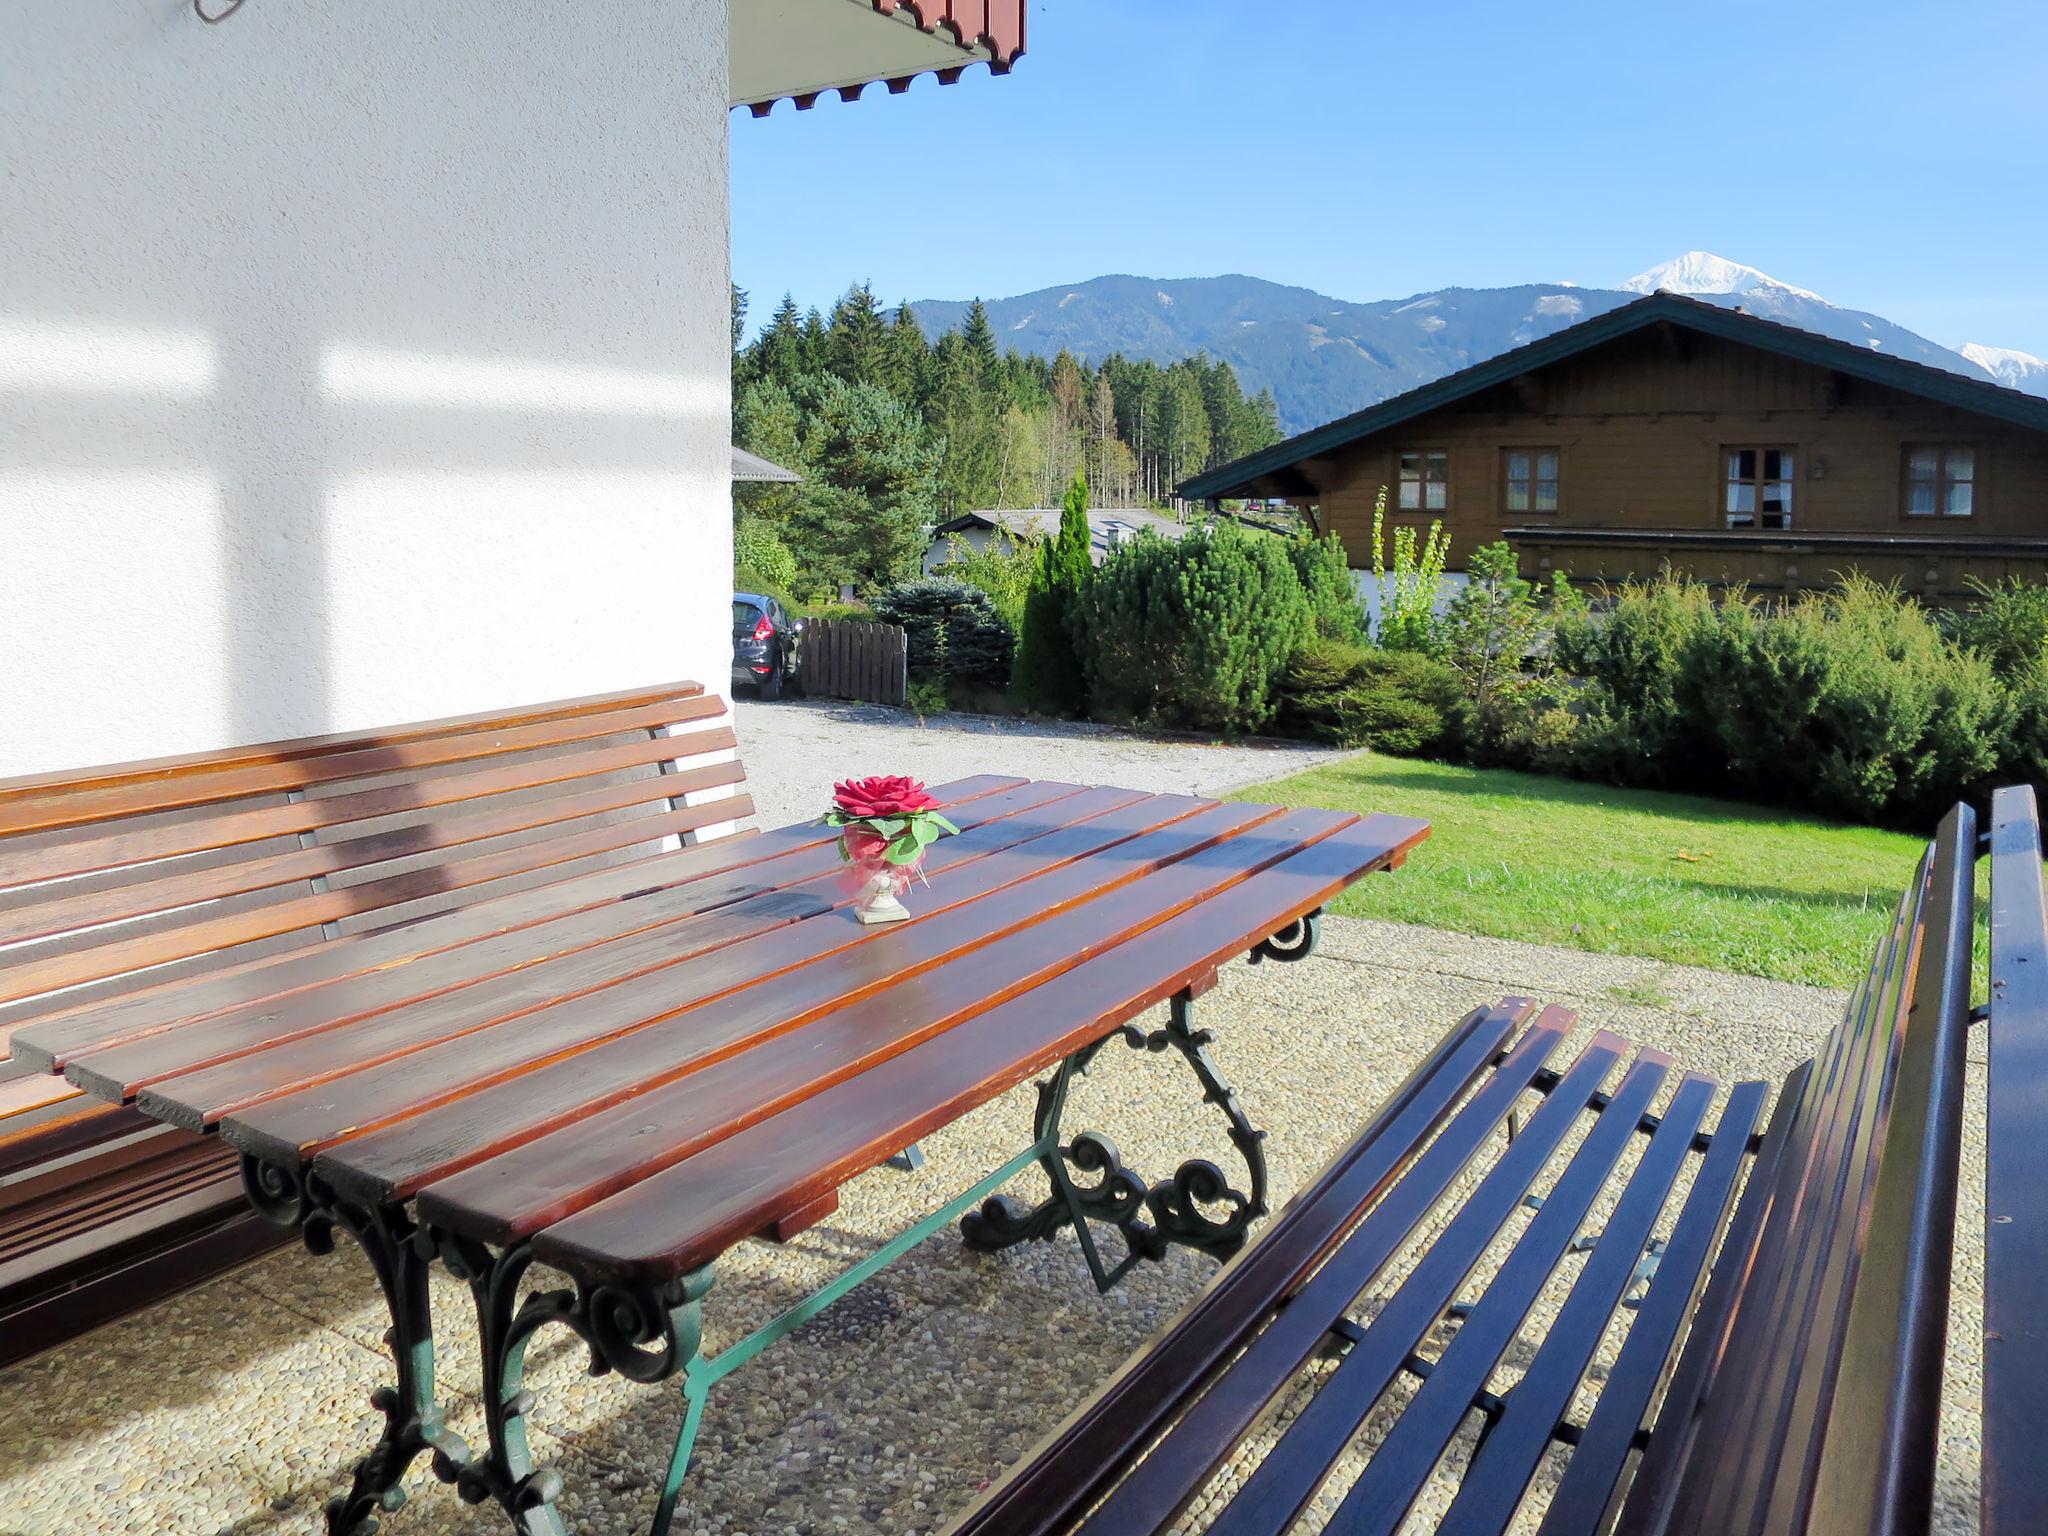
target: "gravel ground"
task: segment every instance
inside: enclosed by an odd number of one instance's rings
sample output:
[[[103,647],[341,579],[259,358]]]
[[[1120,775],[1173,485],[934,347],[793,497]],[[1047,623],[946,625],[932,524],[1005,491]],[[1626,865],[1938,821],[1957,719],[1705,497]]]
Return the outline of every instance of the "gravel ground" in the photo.
[[[906,772],[931,784],[989,772],[1073,782],[1110,784],[1151,791],[1210,795],[1306,770],[1347,754],[1298,742],[1215,743],[1149,738],[1088,723],[1013,719],[952,713],[922,718],[903,710],[860,704],[804,700],[765,704],[743,697],[735,704],[736,728],[762,825],[775,826],[817,816],[829,803],[832,782],[870,774]]]
[[[725,1382],[714,1392],[676,1530],[711,1533],[925,1533],[944,1524],[1197,1291],[1214,1265],[1183,1251],[1140,1269],[1107,1299],[1095,1295],[1071,1236],[983,1257],[943,1232]],[[289,1250],[0,1375],[0,1536],[117,1532],[310,1534],[375,1428],[366,1396],[384,1378],[382,1309],[361,1259],[345,1244],[325,1259]],[[1362,920],[1332,919],[1319,956],[1296,966],[1231,966],[1197,1013],[1218,1034],[1214,1055],[1265,1129],[1276,1203],[1308,1180],[1454,1018],[1507,992],[1529,993],[1578,1007],[1585,1031],[1604,1026],[1715,1074],[1777,1077],[1803,1058],[1840,1013],[1840,993]],[[984,770],[1210,791],[1294,767],[1307,753],[1127,741],[1088,730],[947,722],[918,736],[916,758],[866,725],[864,709],[741,705],[742,736],[769,822],[809,813],[831,778],[864,768],[909,768],[933,780]],[[1017,1151],[1031,1121],[1029,1085],[984,1106],[924,1144],[930,1165],[916,1176],[878,1168],[846,1187],[841,1211],[788,1246],[747,1244],[724,1260],[707,1308],[711,1348],[733,1341]],[[536,1339],[528,1379],[539,1400],[528,1420],[537,1454],[562,1468],[571,1528],[598,1536],[644,1529],[680,1411],[680,1392],[585,1376],[574,1341],[557,1329]],[[1190,1154],[1233,1164],[1220,1124],[1175,1059],[1113,1050],[1078,1088],[1067,1125],[1108,1130],[1140,1171],[1157,1178]],[[1974,1531],[1982,1263],[1971,1216],[1982,1209],[1982,1063],[1974,1063],[1949,1378],[1937,1528]],[[456,1431],[479,1442],[477,1360],[462,1346],[468,1294],[441,1277],[434,1296],[444,1335],[441,1383]],[[500,1516],[464,1507],[420,1469],[410,1481],[417,1497],[385,1521],[386,1536],[501,1532]],[[1557,1299],[1546,1296],[1496,1386],[1509,1380]]]

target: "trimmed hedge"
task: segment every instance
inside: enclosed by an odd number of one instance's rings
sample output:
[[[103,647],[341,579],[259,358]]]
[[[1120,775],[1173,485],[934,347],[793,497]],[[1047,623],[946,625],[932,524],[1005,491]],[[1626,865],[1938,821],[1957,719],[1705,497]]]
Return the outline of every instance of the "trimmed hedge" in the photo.
[[[1764,603],[1739,594],[1718,598],[1681,578],[1627,585],[1614,594],[1611,610],[1561,630],[1557,648],[1562,669],[1583,679],[1580,727],[1549,764],[1610,783],[1666,786],[1804,807],[1847,818],[1924,826],[1953,800],[1981,795],[1994,781],[2039,780],[2044,760],[2030,722],[2044,717],[2043,656],[2002,676],[1989,655],[1951,636],[1927,609],[1895,588],[1853,575],[1834,590],[1793,603]],[[1946,625],[1952,634],[1971,632],[1965,615]]]

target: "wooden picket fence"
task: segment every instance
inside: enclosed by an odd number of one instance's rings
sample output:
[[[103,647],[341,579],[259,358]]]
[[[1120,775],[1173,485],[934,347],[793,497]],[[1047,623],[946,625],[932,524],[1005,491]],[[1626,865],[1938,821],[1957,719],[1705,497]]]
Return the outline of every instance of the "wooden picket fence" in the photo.
[[[860,700],[901,707],[907,700],[907,635],[901,626],[845,620],[813,620],[806,622],[800,650],[799,679],[806,696]]]

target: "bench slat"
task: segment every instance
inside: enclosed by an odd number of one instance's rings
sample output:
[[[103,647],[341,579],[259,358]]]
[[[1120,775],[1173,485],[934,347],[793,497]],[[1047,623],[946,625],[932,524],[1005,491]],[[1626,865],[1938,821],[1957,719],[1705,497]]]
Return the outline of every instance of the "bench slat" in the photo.
[[[1748,1273],[1735,1300],[1712,1374],[1699,1378],[1707,1406],[1667,1403],[1658,1423],[1668,1456],[1645,1461],[1621,1529],[1662,1530],[1668,1521],[1683,1525],[1710,1503],[1725,1514],[1754,1467],[1765,1476],[1780,1444],[1795,1458],[1803,1446],[1791,1423],[1786,1375],[1802,1357],[1827,1279],[1825,1263],[1853,1179],[1859,1131],[1867,1135],[1870,1100],[1886,1057],[1887,1023],[1896,1022],[1914,949],[1911,939],[1925,899],[1927,863],[1923,860],[1848,1019],[1829,1036],[1792,1117],[1788,1147],[1770,1188],[1757,1193],[1767,1204]],[[1674,1482],[1667,1493],[1654,1491],[1667,1476]]]
[[[1348,1233],[1363,1210],[1382,1196],[1509,1040],[1537,1011],[1527,999],[1508,999],[1491,1008],[1476,1010],[1449,1031],[1351,1142],[1251,1246],[1241,1252],[1147,1349],[1136,1356],[1073,1413],[992,1494],[950,1529],[949,1536],[1042,1536],[1068,1531],[1179,1408],[1206,1384],[1262,1321],[1292,1301],[1317,1266]]]
[[[252,892],[593,816],[662,803],[679,792],[666,776],[651,776],[496,805],[474,814],[435,818],[387,831],[322,843],[160,879],[137,879],[72,896],[47,897],[0,913],[0,944],[109,923],[231,895]],[[733,808],[734,819],[751,812]]]
[[[763,1122],[539,1234],[533,1248],[539,1260],[591,1277],[664,1278],[704,1264],[734,1242],[803,1207],[832,1187],[1175,993],[1214,974],[1214,967],[1314,908],[1421,839],[1427,827],[1403,818],[1375,817],[1354,823],[1194,908],[1178,922],[1163,925],[806,1102],[800,1111]]]
[[[25,838],[11,845],[5,877],[10,885],[48,881],[115,870],[131,871],[138,880],[152,877],[149,865],[178,856],[312,834],[384,818],[439,809],[634,770],[644,770],[649,787],[680,795],[688,788],[653,772],[659,765],[734,750],[736,738],[728,725],[677,736],[656,733],[621,741],[601,741],[589,750],[559,752],[470,771],[444,773],[354,790],[258,804],[230,803],[213,814],[146,818],[113,834],[94,828],[88,836]],[[739,779],[707,780],[703,787]]]
[[[1987,1044],[1989,1053],[1986,1188],[1982,1512],[1984,1536],[2031,1536],[2048,1529],[2048,1463],[2036,1438],[2048,1421],[2048,1320],[2042,1309],[2043,1277],[2048,1274],[2048,1056],[2048,896],[2044,896],[2040,831],[2034,790],[2026,786],[1996,792],[1992,806],[1990,934],[1991,1014]]]
[[[1008,932],[946,942],[907,961],[883,991],[784,1018],[743,1044],[750,1048],[638,1094],[618,1108],[586,1118],[423,1190],[421,1209],[495,1242],[515,1241],[702,1151],[718,1137],[782,1111],[906,1050],[1228,887],[1229,875],[1197,872],[1205,852],[1198,844],[1218,831],[1197,815],[1175,824],[1165,836],[1180,834],[1192,854],[1149,876],[1171,848],[1142,837],[1127,845],[1129,857],[1081,862],[1113,866],[1108,879],[1057,915]],[[1044,900],[1040,876],[1011,889],[1028,912]],[[707,1026],[707,1035],[725,1038],[734,1026],[725,1018]],[[970,918],[990,903],[977,901],[960,916]],[[673,1063],[676,1052],[657,1051]]]
[[[1505,1529],[1573,1399],[1628,1288],[1714,1095],[1713,1080],[1693,1073],[1683,1079],[1551,1326],[1478,1448],[1436,1536],[1477,1536]],[[1725,1112],[1720,1126],[1730,1146],[1721,1161],[1738,1166],[1749,1126],[1738,1113],[1732,1121]],[[1711,1177],[1703,1167],[1701,1183],[1687,1197],[1713,1199]],[[1760,1103],[1762,1085],[1756,1084],[1751,1096]],[[1466,1392],[1468,1405],[1483,1381]],[[1730,1098],[1734,1111],[1743,1089]],[[1600,1394],[1604,1402],[1612,1377]]]
[[[1579,1055],[1440,1234],[1436,1236],[1372,1322],[1211,1526],[1211,1536],[1276,1536],[1298,1517],[1376,1402],[1449,1305],[1459,1285],[1519,1209],[1527,1193],[1626,1051],[1624,1040],[1601,1031]],[[1120,1488],[1082,1529],[1090,1534],[1116,1531],[1139,1512]],[[1380,1212],[1373,1213],[1331,1264],[1346,1279],[1358,1278],[1362,1266],[1346,1262],[1355,1247],[1372,1253]],[[1340,1299],[1332,1286],[1324,1290],[1323,1302],[1338,1301],[1337,1312],[1317,1312],[1333,1325],[1365,1286]],[[1211,1396],[1231,1393],[1236,1372],[1231,1369],[1211,1389]],[[1183,1502],[1197,1490],[1191,1487],[1180,1494]]]
[[[1966,1027],[1975,827],[1968,807],[1958,807],[1945,822],[1900,906],[1900,917],[1853,1015],[1831,1036],[1795,1111],[1787,1153],[1756,1198],[1769,1201],[1748,1273],[1727,1322],[1688,1341],[1687,1352],[1715,1351],[1711,1374],[1694,1373],[1705,1399],[1667,1404],[1619,1526],[1624,1533],[1755,1532],[1803,1530],[1818,1509],[1844,1529],[1882,1533],[1923,1530],[1930,1515],[1960,1131],[1963,1032]],[[1856,1403],[1855,1412],[1835,1412],[1838,1400]]]
[[[614,1029],[596,1028],[583,1010],[563,1007],[528,1017],[515,1032],[489,1028],[471,1037],[468,1048],[428,1047],[378,1067],[362,1067],[327,1087],[288,1092],[224,1118],[223,1133],[244,1149],[266,1157],[312,1156],[347,1138],[358,1138],[461,1097],[477,1096],[476,1123],[505,1138],[550,1123],[531,1090],[547,1079],[504,1085],[526,1067],[548,1072],[546,1063],[646,1023],[634,1010],[610,1010],[611,1018],[630,1021]],[[1180,797],[1150,797],[1108,790],[1087,792],[977,828],[932,850],[935,872],[954,874],[933,886],[924,909],[927,920],[1053,863],[1180,819],[1206,803]],[[776,940],[745,944],[737,965],[710,982],[688,978],[663,982],[651,1016],[671,1019],[739,987],[879,937],[873,929],[837,925],[776,935]],[[797,872],[825,906],[842,905],[851,899],[840,876],[806,868]],[[996,857],[1023,842],[1037,850],[1014,860]],[[477,1073],[484,1056],[493,1053],[489,1083]],[[668,1032],[692,1032],[700,1015]],[[470,1136],[462,1135],[443,1152],[470,1145]]]
[[[453,716],[401,725],[235,746],[77,770],[62,770],[0,779],[0,802],[70,794],[143,780],[203,774],[234,767],[286,762],[375,746],[396,745],[424,738],[500,729],[702,695],[701,684],[680,682],[612,692],[530,706]]]
[[[216,951],[234,944],[270,938],[355,915],[399,906],[415,899],[541,871],[592,855],[626,849],[751,813],[751,800],[740,797],[592,828],[473,857],[452,859],[375,881],[331,889],[223,917],[203,918],[136,939],[112,941],[42,962],[17,965],[0,974],[0,1000],[19,1000]],[[691,772],[701,777],[695,788],[739,782],[737,763]]]
[[[1050,900],[1080,901],[1122,877],[1134,881],[1157,863],[1187,856],[1230,830],[1270,816],[1270,808],[1213,807],[1122,844],[1126,859],[1065,862],[1041,872],[1033,855],[987,863],[965,887],[969,900],[899,930],[868,930],[846,915],[808,925],[772,952],[731,956],[733,967],[724,977],[703,972],[690,978],[686,995],[648,996],[643,1002],[606,998],[604,1015],[592,1019],[564,1010],[560,1035],[544,1038],[551,1059],[539,1060],[528,1039],[536,1020],[500,1047],[514,1054],[507,1066],[532,1069],[502,1085],[470,1093],[431,1116],[342,1144],[317,1163],[338,1188],[413,1192],[491,1156],[593,1114],[844,1005],[896,988],[907,975],[955,955],[981,952],[991,939],[1024,925]],[[871,959],[852,965],[838,957],[857,946]],[[987,996],[987,980],[978,970],[971,981],[978,997]]]
[[[1709,1328],[1716,1311],[1712,1290],[1695,1310],[1724,1229],[1729,1239],[1719,1252],[1737,1256],[1730,1269],[1715,1271],[1716,1282],[1733,1291],[1753,1232],[1745,1229],[1741,1213],[1729,1221],[1749,1160],[1747,1144],[1765,1104],[1767,1085],[1749,1080],[1733,1088],[1654,1278],[1549,1504],[1538,1536],[1592,1536],[1601,1530],[1639,1431],[1646,1427],[1656,1393],[1670,1380],[1671,1400],[1690,1401],[1697,1389],[1671,1374],[1673,1345],[1690,1320],[1695,1329]],[[1753,1167],[1766,1184],[1786,1141],[1791,1108],[1808,1068],[1796,1070]],[[1534,1437],[1537,1414],[1511,1397],[1500,1427],[1511,1431],[1504,1448]],[[1461,1524],[1457,1503],[1448,1514],[1443,1534],[1504,1530],[1511,1502],[1497,1523],[1488,1523],[1473,1505],[1469,1527]],[[1491,1489],[1475,1465],[1461,1492],[1488,1499]],[[1762,1215],[1762,1201],[1749,1207],[1752,1228]],[[1703,1373],[1709,1358],[1702,1349],[1693,1366]],[[1491,1439],[1479,1460],[1493,1453]],[[1551,1425],[1540,1427],[1547,1440]],[[1529,1421],[1509,1426],[1526,1414]]]
[[[128,782],[0,802],[0,835],[87,826],[149,812],[220,803],[275,792],[305,790],[311,786],[501,756],[539,748],[566,747],[621,732],[654,730],[725,713],[724,701],[716,695],[697,695],[587,715],[572,715],[494,730],[425,737],[278,762],[261,762],[147,782]]]
[[[1631,1063],[1621,1084],[1542,1199],[1542,1204],[1379,1446],[1365,1471],[1345,1495],[1334,1519],[1339,1528],[1360,1536],[1390,1536],[1406,1516],[1498,1364],[1523,1327],[1536,1301],[1610,1180],[1670,1069],[1670,1058],[1646,1049]],[[1714,1087],[1710,1078],[1691,1076],[1684,1079],[1650,1149],[1629,1180],[1628,1191],[1648,1188],[1630,1214],[1618,1208],[1601,1239],[1619,1230],[1630,1235],[1608,1244],[1609,1298],[1588,1287],[1585,1271],[1577,1277],[1570,1296],[1600,1303],[1603,1321],[1617,1303]],[[1551,1383],[1525,1375],[1508,1393],[1511,1401],[1533,1389],[1569,1397],[1581,1373],[1575,1367]],[[1371,1405],[1359,1408],[1359,1423]]]

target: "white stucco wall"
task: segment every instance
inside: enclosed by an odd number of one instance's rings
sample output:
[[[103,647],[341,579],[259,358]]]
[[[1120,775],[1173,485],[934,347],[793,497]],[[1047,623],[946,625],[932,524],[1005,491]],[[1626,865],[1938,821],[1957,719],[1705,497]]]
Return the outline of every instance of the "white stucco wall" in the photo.
[[[202,25],[186,0],[67,0],[11,10],[0,67],[0,776],[493,707],[691,675],[723,689],[729,658],[726,0],[438,0],[430,6],[251,0],[221,26]]]

